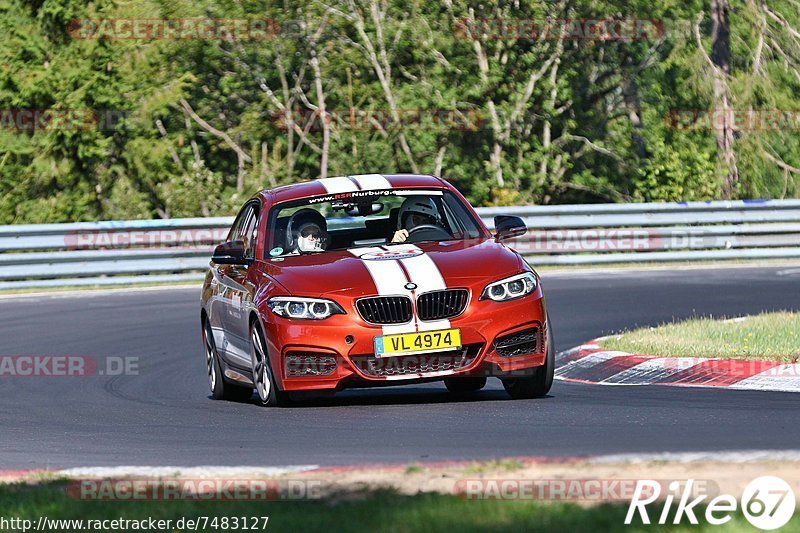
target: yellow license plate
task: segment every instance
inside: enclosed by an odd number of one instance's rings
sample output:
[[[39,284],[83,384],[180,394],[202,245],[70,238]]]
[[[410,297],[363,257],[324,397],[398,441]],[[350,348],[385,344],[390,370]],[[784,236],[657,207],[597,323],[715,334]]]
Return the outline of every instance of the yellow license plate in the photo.
[[[394,356],[457,349],[461,347],[460,329],[446,329],[440,330],[379,336],[374,338],[375,356],[380,357]]]

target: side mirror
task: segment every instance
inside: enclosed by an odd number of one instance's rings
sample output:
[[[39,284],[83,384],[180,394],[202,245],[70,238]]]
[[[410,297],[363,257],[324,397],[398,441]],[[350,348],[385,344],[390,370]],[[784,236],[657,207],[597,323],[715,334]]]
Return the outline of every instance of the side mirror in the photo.
[[[215,249],[211,260],[217,264],[222,264],[239,265],[250,264],[249,260],[245,258],[245,247],[244,242],[240,240],[221,243]]]
[[[495,232],[495,239],[499,240],[517,237],[523,235],[527,232],[527,227],[524,221],[520,217],[516,216],[499,215],[494,218]]]

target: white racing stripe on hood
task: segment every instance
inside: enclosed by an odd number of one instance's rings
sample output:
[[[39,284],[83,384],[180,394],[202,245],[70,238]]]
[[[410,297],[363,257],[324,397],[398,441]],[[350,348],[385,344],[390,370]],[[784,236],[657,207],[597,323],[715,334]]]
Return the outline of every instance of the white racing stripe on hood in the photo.
[[[440,271],[435,263],[429,255],[423,253],[414,257],[399,259],[408,273],[410,280],[418,286],[415,292],[416,296],[426,292],[441,290],[447,289],[446,284]],[[427,321],[418,321],[419,331],[427,331],[450,328],[450,321],[446,319],[441,320]],[[389,248],[398,251],[406,251],[413,252],[422,251],[416,246],[411,244],[393,247]]]
[[[362,264],[367,268],[374,283],[379,296],[408,296],[413,302],[413,296],[411,291],[405,288],[407,279],[399,264],[396,260],[362,260]],[[404,324],[382,326],[383,334],[412,333],[417,331],[417,320],[415,315],[410,323]],[[358,257],[368,253],[379,253],[385,251],[379,247],[350,248],[349,252]]]
[[[359,175],[349,176],[352,180],[356,181],[362,190],[378,190],[391,189],[392,187],[391,183],[383,176],[378,174],[368,174],[364,175]]]
[[[323,185],[327,193],[336,193],[353,192],[358,190],[356,183],[355,183],[347,177],[332,177],[330,178],[325,178],[317,180]]]
[[[351,249],[351,253],[358,257],[368,253],[375,253],[388,250],[399,253],[419,253],[415,256],[396,260],[361,260],[370,274],[376,287],[377,293],[382,296],[405,295],[412,299],[416,311],[415,297],[423,293],[446,289],[447,285],[440,271],[432,258],[415,245],[411,244],[403,244],[384,247],[367,247]],[[419,321],[416,312],[411,323],[400,325],[383,325],[383,334],[402,333],[408,333],[418,331],[430,331],[451,328],[451,323],[447,319],[428,321]],[[404,287],[408,280],[418,286],[413,292]],[[408,275],[403,272],[403,267]]]

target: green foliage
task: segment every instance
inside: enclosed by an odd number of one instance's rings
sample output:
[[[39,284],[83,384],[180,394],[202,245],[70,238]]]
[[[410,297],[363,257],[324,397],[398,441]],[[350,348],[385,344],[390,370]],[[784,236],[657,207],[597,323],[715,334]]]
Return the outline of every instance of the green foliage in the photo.
[[[349,0],[298,3],[216,0],[146,0],[81,2],[77,0],[0,0],[0,112],[39,110],[85,116],[68,128],[18,129],[4,120],[0,133],[0,223],[229,215],[255,190],[322,176],[365,173],[440,172],[478,205],[619,201],[669,201],[719,198],[723,181],[713,130],[683,131],[667,119],[674,110],[710,110],[714,105],[712,80],[705,55],[710,49],[708,20],[701,23],[703,50],[698,45],[691,27],[700,12],[709,13],[708,1],[581,0],[577,2],[500,3]],[[762,4],[736,2],[731,14],[732,71],[728,82],[735,109],[798,109],[800,87],[793,33],[765,14]],[[734,192],[738,197],[792,197],[800,195],[797,130],[737,131],[734,148],[740,177]],[[665,20],[667,32],[660,37],[640,40],[528,39],[471,36],[462,25],[468,17],[518,20],[615,18]],[[123,19],[183,19],[200,17],[272,20],[281,31],[264,39],[141,39],[81,38],[75,34],[76,21]],[[793,28],[800,23],[794,3],[784,0],[769,4]],[[332,119],[327,139],[319,116],[320,88]],[[322,169],[322,151],[327,150],[327,169]]]
[[[656,138],[647,145],[652,154],[646,165],[638,169],[638,178],[634,182],[633,198],[637,201],[650,202],[671,201],[711,200],[716,198],[721,185],[721,180],[715,164],[713,152],[697,150],[697,146],[702,144],[692,136],[704,135],[702,133],[673,135],[671,144],[666,144],[662,138]]]

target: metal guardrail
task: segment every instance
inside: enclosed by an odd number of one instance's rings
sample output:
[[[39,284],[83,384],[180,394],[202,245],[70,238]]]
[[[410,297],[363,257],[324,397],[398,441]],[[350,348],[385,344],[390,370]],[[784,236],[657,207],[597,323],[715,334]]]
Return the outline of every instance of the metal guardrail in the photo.
[[[502,214],[522,216],[530,229],[526,235],[509,242],[533,265],[562,265],[750,259],[800,258],[800,200],[753,200],[749,201],[489,207],[477,210],[486,224],[493,229],[493,216]],[[233,217],[221,217],[0,226],[0,290],[33,287],[127,284],[141,282],[190,281],[201,279],[214,244],[224,240]]]

